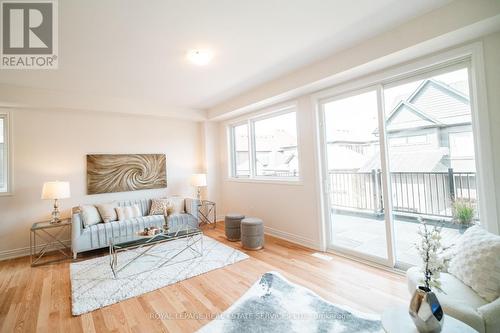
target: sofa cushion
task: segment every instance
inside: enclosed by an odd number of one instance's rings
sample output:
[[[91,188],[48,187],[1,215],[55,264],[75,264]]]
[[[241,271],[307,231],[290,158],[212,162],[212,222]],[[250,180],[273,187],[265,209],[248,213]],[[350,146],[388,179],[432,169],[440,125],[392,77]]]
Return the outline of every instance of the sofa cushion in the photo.
[[[90,226],[86,231],[90,233],[90,248],[97,248],[109,246],[109,240],[112,238],[122,236],[130,236],[135,234],[140,231],[144,230],[144,228],[154,226],[160,228],[165,222],[164,216],[159,215],[155,215],[151,216],[144,216],[128,219],[121,221],[115,221],[107,223],[102,223]]]
[[[140,208],[141,214],[141,216],[145,216],[148,215],[150,209],[151,203],[151,199],[135,199],[137,200],[132,200],[116,201],[117,206],[122,207],[136,205]]]
[[[102,222],[101,216],[100,215],[95,205],[80,205],[80,210],[84,227],[88,227]]]
[[[168,200],[168,204],[173,207],[173,214],[180,214],[185,213],[185,199],[181,197],[179,197],[173,196],[175,197],[169,197]]]
[[[456,245],[456,252],[449,265],[448,272],[473,289],[481,297],[490,302],[499,297],[500,293],[500,237],[489,232],[478,226],[473,226],[465,232]]]
[[[138,205],[131,205],[133,206],[117,207],[115,208],[118,218],[119,221],[123,221],[129,219],[137,217],[142,216],[141,210],[140,209]]]
[[[168,199],[152,199],[151,206],[149,213],[149,215],[165,215],[166,210],[169,203]]]
[[[194,217],[192,215],[183,213],[184,214],[175,214],[169,215],[167,219],[167,223],[169,228],[169,231],[174,232],[178,230],[185,229],[186,227],[193,228],[197,228],[198,226],[198,220]]]
[[[117,207],[116,203],[105,203],[103,204],[96,204],[96,206],[103,221],[103,222],[107,223],[110,222],[115,221],[118,219],[117,214],[115,208]]]

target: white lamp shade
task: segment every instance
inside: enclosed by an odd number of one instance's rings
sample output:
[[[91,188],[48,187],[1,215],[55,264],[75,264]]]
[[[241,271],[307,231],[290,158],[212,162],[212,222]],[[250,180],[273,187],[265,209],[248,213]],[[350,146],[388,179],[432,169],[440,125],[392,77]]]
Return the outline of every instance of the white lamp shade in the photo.
[[[69,182],[50,181],[52,182],[45,182],[43,186],[41,198],[44,199],[60,199],[69,198],[70,196],[70,187]]]
[[[191,178],[191,185],[197,187],[203,187],[207,186],[207,181],[206,174],[205,174],[201,173],[203,174],[193,174]]]

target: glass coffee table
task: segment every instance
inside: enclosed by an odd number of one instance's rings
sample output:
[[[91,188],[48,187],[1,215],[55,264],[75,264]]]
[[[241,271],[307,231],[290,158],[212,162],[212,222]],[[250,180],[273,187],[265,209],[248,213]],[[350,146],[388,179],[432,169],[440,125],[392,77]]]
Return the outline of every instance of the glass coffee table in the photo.
[[[202,230],[197,227],[190,226],[186,223],[179,226],[174,229],[162,230],[157,235],[143,236],[136,233],[129,235],[110,238],[109,246],[110,262],[111,269],[115,278],[118,276],[118,273],[144,256],[152,256],[158,258],[155,269],[170,264],[177,263],[199,257],[203,256],[203,235]],[[166,251],[162,254],[154,253],[153,249],[162,244],[185,238],[185,244],[177,248],[173,251]],[[186,251],[190,251],[194,255],[185,260],[172,262],[173,258],[174,259]],[[133,255],[129,256],[119,262],[118,254],[125,251],[133,253]]]

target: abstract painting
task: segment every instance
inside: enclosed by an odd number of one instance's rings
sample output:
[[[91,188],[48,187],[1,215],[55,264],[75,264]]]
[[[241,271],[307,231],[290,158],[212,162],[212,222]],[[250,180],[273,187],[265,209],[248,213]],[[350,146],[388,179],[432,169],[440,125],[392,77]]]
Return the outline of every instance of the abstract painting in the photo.
[[[89,154],[87,157],[87,194],[93,194],[141,190],[148,189],[167,188],[166,167],[166,158],[165,154]]]

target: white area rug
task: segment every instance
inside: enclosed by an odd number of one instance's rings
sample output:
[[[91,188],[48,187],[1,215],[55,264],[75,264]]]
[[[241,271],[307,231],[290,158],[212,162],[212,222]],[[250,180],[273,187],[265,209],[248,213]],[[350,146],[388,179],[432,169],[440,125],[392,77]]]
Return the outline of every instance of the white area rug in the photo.
[[[120,272],[117,278],[113,277],[109,262],[109,255],[84,261],[70,264],[70,270],[72,301],[72,315],[78,315],[140,295],[177,282],[192,277],[229,265],[248,258],[246,254],[225,245],[211,238],[203,236],[203,256],[195,258],[193,252],[185,251],[166,266],[156,268],[160,259],[150,256],[143,256]],[[175,253],[184,248],[187,240],[181,239],[159,245],[149,252],[153,254],[160,254],[168,251]],[[131,252],[122,252],[118,254],[118,265],[136,254]]]
[[[323,299],[308,289],[289,281],[277,272],[267,272],[238,300],[234,304],[208,324],[200,329],[197,333],[301,333],[306,332],[329,333],[384,333],[378,316],[361,313],[340,305],[335,305]]]

